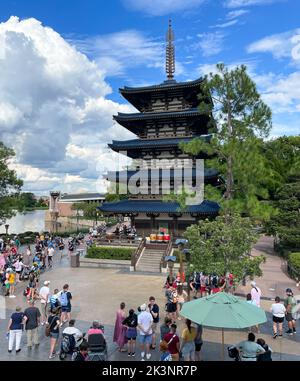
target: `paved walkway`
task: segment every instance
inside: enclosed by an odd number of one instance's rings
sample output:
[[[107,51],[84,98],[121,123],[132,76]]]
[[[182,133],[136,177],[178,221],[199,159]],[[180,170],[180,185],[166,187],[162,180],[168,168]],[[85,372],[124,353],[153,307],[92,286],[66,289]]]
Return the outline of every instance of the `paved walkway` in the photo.
[[[274,300],[275,296],[285,297],[285,292],[286,288],[291,288],[294,292],[295,295],[300,293],[297,289],[295,281],[288,277],[286,273],[286,267],[285,262],[282,258],[275,254],[273,247],[273,237],[262,236],[252,250],[251,255],[255,256],[262,255],[266,256],[266,262],[262,266],[263,276],[259,278],[255,278],[257,285],[261,288],[263,297]],[[244,286],[239,286],[236,291],[237,293],[246,295],[249,291],[249,285]]]
[[[89,268],[70,268],[66,252],[61,261],[59,256],[55,259],[53,269],[46,271],[41,277],[41,283],[46,279],[51,281],[51,291],[55,288],[61,288],[64,283],[69,283],[73,296],[73,307],[72,316],[77,320],[77,325],[83,332],[87,331],[93,319],[99,319],[104,325],[108,344],[110,360],[133,361],[126,353],[119,353],[116,346],[113,342],[113,329],[115,318],[115,314],[120,302],[125,301],[126,309],[135,308],[147,301],[150,295],[154,295],[160,307],[161,315],[163,321],[165,300],[163,287],[164,275],[133,273],[111,269]],[[264,274],[257,282],[264,295],[272,299],[278,294],[282,297],[287,286],[295,289],[295,282],[289,279],[283,272],[281,259],[273,255],[272,247],[272,239],[263,236],[253,250],[253,256],[263,252],[268,259],[263,266]],[[7,315],[6,319],[0,320],[0,360],[6,360],[39,361],[48,359],[49,343],[49,338],[44,336],[44,327],[40,328],[40,337],[41,343],[39,348],[30,352],[26,347],[25,334],[22,341],[22,351],[18,354],[7,354],[7,342],[5,335],[9,316],[18,304],[26,309],[26,299],[21,295],[26,283],[18,285],[17,299],[5,299]],[[261,326],[261,333],[257,336],[264,338],[274,351],[273,360],[289,360],[300,361],[300,331],[294,336],[285,336],[281,339],[272,340],[272,324],[270,310],[271,300],[262,300],[262,307],[267,311],[268,322]],[[204,328],[203,338],[204,342],[202,352],[203,360],[219,360],[221,349],[220,343],[221,338],[220,330],[216,330]],[[244,330],[237,331],[225,330],[225,345],[228,346],[245,339],[248,331]],[[250,284],[239,288],[237,292],[245,294],[250,291]],[[159,351],[152,351],[152,360],[159,360]],[[182,329],[183,321],[178,322],[179,333]],[[140,352],[138,348],[136,360],[140,360]],[[227,357],[225,352],[225,361],[233,361]],[[59,361],[57,358],[50,361]]]

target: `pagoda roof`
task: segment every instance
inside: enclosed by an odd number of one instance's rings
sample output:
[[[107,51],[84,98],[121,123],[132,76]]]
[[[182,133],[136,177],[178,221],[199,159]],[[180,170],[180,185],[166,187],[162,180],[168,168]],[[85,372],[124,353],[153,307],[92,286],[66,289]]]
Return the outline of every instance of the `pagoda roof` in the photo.
[[[103,212],[120,214],[141,213],[194,213],[206,215],[215,215],[219,213],[220,207],[218,203],[210,201],[205,200],[200,204],[187,206],[185,210],[181,210],[179,203],[175,202],[164,201],[156,200],[123,200],[116,202],[106,202],[97,208]]]
[[[196,138],[193,136],[191,137],[174,138],[152,139],[134,139],[130,140],[122,141],[113,140],[112,143],[108,144],[109,147],[117,152],[121,150],[145,149],[150,148],[148,149],[157,148],[162,148],[177,147],[181,143],[187,143]],[[212,135],[204,135],[197,137],[209,141]]]
[[[175,80],[167,80],[160,84],[140,87],[130,87],[124,86],[124,88],[120,88],[119,90],[122,95],[125,94],[132,94],[144,92],[166,91],[174,89],[178,89],[189,88],[197,87],[205,80],[202,78],[198,78],[198,79],[191,81],[182,82],[178,82]]]
[[[207,114],[203,111],[201,111],[197,108],[193,108],[191,109],[176,111],[157,112],[135,113],[117,113],[119,114],[113,116],[114,119],[119,122],[124,121],[135,121],[139,120],[160,119],[165,119],[183,117],[202,116],[200,115]]]
[[[194,121],[197,125],[193,128],[198,131],[199,129],[199,125],[203,127],[203,132],[207,131],[207,123],[206,119],[203,123],[199,122],[199,118],[204,118],[208,118],[207,114],[203,112],[196,108],[186,110],[178,111],[158,112],[136,113],[119,113],[112,118],[121,125],[130,131],[134,133],[139,133],[145,132],[145,130],[149,121],[160,121],[162,122],[172,120],[177,120],[187,119],[192,122]]]

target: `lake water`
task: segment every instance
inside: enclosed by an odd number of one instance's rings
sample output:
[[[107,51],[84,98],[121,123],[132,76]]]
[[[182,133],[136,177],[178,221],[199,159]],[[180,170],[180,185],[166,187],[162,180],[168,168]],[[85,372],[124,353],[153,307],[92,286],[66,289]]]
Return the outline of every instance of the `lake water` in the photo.
[[[19,213],[14,217],[6,221],[6,224],[9,224],[8,234],[14,233],[17,234],[23,233],[27,231],[40,232],[45,230],[45,210],[35,210],[37,211],[28,212],[24,214]],[[0,225],[0,234],[6,232],[4,225]]]

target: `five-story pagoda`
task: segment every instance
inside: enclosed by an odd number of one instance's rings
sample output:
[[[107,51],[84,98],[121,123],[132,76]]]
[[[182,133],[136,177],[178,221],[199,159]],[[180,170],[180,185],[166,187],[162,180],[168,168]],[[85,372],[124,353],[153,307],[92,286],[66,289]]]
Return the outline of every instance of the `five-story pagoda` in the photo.
[[[219,210],[219,204],[205,200],[198,204],[188,206],[184,209],[175,201],[166,201],[166,194],[182,188],[182,180],[188,171],[191,176],[189,185],[194,185],[199,174],[196,168],[196,159],[206,159],[205,154],[193,156],[182,151],[179,143],[188,142],[196,138],[209,140],[211,136],[208,132],[208,127],[211,117],[199,110],[199,100],[198,95],[202,90],[203,79],[178,83],[174,78],[175,66],[174,37],[170,21],[167,36],[166,59],[166,66],[167,80],[158,85],[137,88],[125,87],[119,90],[122,96],[130,102],[139,112],[130,114],[119,113],[113,117],[120,125],[137,135],[137,139],[122,141],[114,141],[108,146],[116,152],[122,153],[133,159],[132,169],[125,171],[109,172],[106,177],[110,181],[125,185],[129,188],[127,198],[116,202],[107,202],[98,208],[107,215],[122,216],[129,216],[138,233],[143,234],[156,233],[163,228],[174,236],[178,236],[190,225],[200,219],[217,215]],[[204,170],[204,182],[217,186],[219,179],[215,170]]]

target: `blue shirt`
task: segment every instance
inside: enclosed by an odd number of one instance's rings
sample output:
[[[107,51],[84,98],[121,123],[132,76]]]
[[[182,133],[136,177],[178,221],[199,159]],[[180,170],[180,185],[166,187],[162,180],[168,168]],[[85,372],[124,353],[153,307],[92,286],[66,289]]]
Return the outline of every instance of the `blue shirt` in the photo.
[[[24,315],[24,313],[22,312],[16,312],[11,315],[12,323],[10,327],[10,330],[21,330],[23,329],[23,325],[22,323]]]

